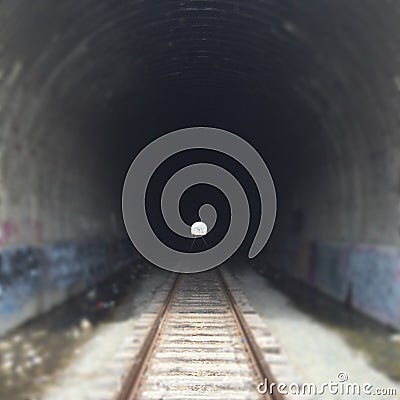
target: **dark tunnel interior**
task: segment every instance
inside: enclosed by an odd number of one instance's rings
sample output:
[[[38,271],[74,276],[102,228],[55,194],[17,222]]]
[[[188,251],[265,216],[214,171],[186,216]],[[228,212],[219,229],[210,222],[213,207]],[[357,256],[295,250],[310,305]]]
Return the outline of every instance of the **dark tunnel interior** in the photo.
[[[275,307],[285,310],[287,302],[269,294],[261,279],[270,279],[296,303],[298,292],[322,309],[323,318],[333,316],[344,331],[349,319],[341,319],[339,310],[348,310],[383,329],[400,329],[400,2],[393,0],[152,0],[69,0],[1,0],[0,5],[0,382],[0,397],[17,400],[21,389],[30,387],[32,362],[21,356],[21,363],[31,363],[21,374],[9,353],[31,343],[42,349],[38,364],[52,371],[64,356],[70,356],[89,325],[97,328],[100,314],[130,292],[151,293],[149,282],[170,275],[161,270],[146,280],[147,266],[126,235],[121,206],[123,183],[132,161],[145,146],[168,132],[191,127],[212,127],[227,130],[245,139],[261,154],[274,180],[277,197],[277,218],[270,240],[254,261],[246,258],[260,220],[260,197],[251,174],[236,161],[223,154],[201,149],[185,151],[163,162],[150,181],[146,201],[149,221],[157,236],[172,249],[199,252],[218,243],[228,231],[231,217],[228,199],[219,189],[199,184],[182,195],[180,212],[188,226],[197,220],[199,207],[207,201],[218,210],[217,224],[204,241],[192,243],[171,233],[163,218],[159,199],[166,181],[180,168],[198,162],[214,163],[230,171],[245,189],[251,205],[250,229],[232,264],[232,271],[255,286],[248,294],[270,318]],[[399,380],[399,340],[384,347],[385,330],[380,343],[381,331],[363,345],[375,353],[374,365]],[[283,316],[278,311],[274,327],[290,325],[293,313]],[[315,327],[309,322],[303,333],[305,349]],[[36,337],[35,323],[48,327],[47,336]],[[265,275],[250,282],[251,273]],[[323,345],[326,333],[314,339]],[[126,314],[119,321],[123,333]],[[356,327],[362,332],[364,322]]]
[[[343,301],[352,285],[357,307],[362,311],[371,310],[374,318],[399,327],[400,286],[390,286],[396,279],[399,236],[400,148],[399,121],[400,91],[400,57],[398,52],[400,3],[390,0],[310,0],[252,0],[246,1],[224,0],[141,1],[79,0],[59,2],[49,1],[3,0],[0,4],[0,127],[1,141],[0,164],[0,195],[1,243],[4,253],[0,273],[2,292],[16,290],[13,265],[31,257],[38,248],[49,249],[49,260],[66,260],[77,244],[94,240],[113,241],[126,239],[121,210],[121,193],[125,175],[136,154],[155,138],[177,129],[195,126],[209,126],[228,130],[242,137],[258,150],[268,165],[276,186],[278,202],[277,221],[269,243],[256,260],[263,268],[279,268],[286,263],[312,259],[313,277],[321,271],[339,283],[327,289],[321,277],[321,287]],[[344,248],[354,270],[366,264],[367,277],[361,282],[342,283],[337,267],[343,257]],[[48,297],[33,308],[43,310],[69,296],[68,290],[61,296],[56,293],[57,279],[47,284]],[[171,171],[183,163],[209,156],[197,152],[170,164]],[[371,309],[369,292],[390,292],[390,300],[378,294],[379,304]],[[38,312],[24,309],[4,330]],[[208,191],[210,195],[226,209],[226,200],[216,192]],[[220,230],[210,244],[223,234],[226,225],[221,217]],[[188,194],[188,202],[193,205],[201,193]],[[249,182],[249,194],[254,192],[251,181],[243,171],[244,180]],[[185,208],[182,212],[190,223],[194,217]],[[255,221],[244,246],[248,249]],[[155,226],[160,218],[154,203]],[[32,274],[23,279],[27,282],[35,282]],[[257,204],[252,219],[257,219]],[[72,286],[75,278],[68,275]]]

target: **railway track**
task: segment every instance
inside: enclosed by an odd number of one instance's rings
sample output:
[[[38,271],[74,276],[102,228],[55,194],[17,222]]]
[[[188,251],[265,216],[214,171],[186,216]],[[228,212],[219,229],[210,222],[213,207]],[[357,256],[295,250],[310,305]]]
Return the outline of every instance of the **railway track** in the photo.
[[[289,398],[277,393],[260,395],[256,386],[266,378],[270,384],[284,381],[285,364],[280,353],[279,345],[265,328],[238,290],[234,289],[221,272],[212,271],[207,273],[181,275],[177,277],[165,299],[160,306],[152,324],[137,352],[129,372],[123,380],[115,400],[155,400],[166,399],[185,400],[196,399],[219,400],[245,400],[264,399],[281,400]],[[287,380],[293,379],[293,374],[286,375]],[[282,375],[278,380],[277,374]]]

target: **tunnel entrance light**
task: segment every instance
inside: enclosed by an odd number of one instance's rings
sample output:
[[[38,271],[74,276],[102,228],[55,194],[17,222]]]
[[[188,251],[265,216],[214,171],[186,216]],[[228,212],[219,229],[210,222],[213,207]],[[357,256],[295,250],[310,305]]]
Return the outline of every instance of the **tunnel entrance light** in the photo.
[[[195,222],[191,227],[191,234],[194,236],[198,237],[203,236],[207,234],[207,226],[204,222],[198,221],[200,222]]]

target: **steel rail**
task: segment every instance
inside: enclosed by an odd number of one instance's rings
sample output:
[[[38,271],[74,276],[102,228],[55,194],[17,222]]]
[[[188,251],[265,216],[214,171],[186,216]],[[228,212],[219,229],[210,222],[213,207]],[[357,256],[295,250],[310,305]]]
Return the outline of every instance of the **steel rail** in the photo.
[[[136,400],[138,393],[142,377],[146,369],[148,362],[160,336],[167,316],[177,289],[181,279],[181,275],[178,275],[172,286],[172,287],[158,313],[155,320],[146,336],[137,356],[135,357],[135,361],[123,383],[122,387],[115,400]]]
[[[167,319],[182,277],[182,275],[178,275],[171,288],[153,323],[146,336],[133,365],[123,382],[121,390],[114,400],[137,400],[140,393],[140,387],[146,370],[152,355],[156,348],[159,341],[162,336],[165,323]],[[263,351],[258,345],[250,327],[247,323],[245,318],[228,284],[220,271],[218,269],[216,274],[220,286],[231,312],[242,342],[245,352],[255,374],[255,378],[262,382],[267,378],[268,388],[269,389],[273,382],[276,389],[276,380],[271,371],[264,357]],[[267,390],[269,394],[263,395],[254,393],[256,397],[271,400],[285,400],[286,397],[275,390]]]
[[[233,295],[229,286],[219,269],[217,270],[217,274],[221,283],[221,286],[227,298],[230,307],[232,311],[243,340],[242,341],[247,351],[252,363],[254,369],[260,382],[263,382],[266,377],[268,385],[268,393],[271,393],[265,398],[275,400],[285,400],[285,396],[276,390],[270,390],[274,388],[276,389],[276,380],[265,360],[263,352],[257,343],[251,329],[247,323],[243,314]],[[271,388],[271,384],[273,384],[272,388]]]

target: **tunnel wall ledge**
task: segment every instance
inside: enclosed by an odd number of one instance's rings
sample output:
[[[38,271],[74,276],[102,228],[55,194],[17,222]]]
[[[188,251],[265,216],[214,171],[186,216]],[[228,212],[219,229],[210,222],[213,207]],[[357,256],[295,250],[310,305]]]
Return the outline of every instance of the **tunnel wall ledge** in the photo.
[[[400,329],[400,251],[399,247],[361,244],[353,245],[341,243],[314,241],[316,242],[298,242],[287,243],[284,259],[280,261],[280,271],[286,275],[303,282],[315,288],[341,302],[349,304],[355,309],[372,318],[386,325]]]
[[[135,259],[133,248],[129,240],[108,241],[93,240],[78,243],[66,241],[40,246],[24,246],[7,249],[0,252],[0,336],[27,321],[44,313],[65,301],[92,287],[123,267],[129,265]]]

